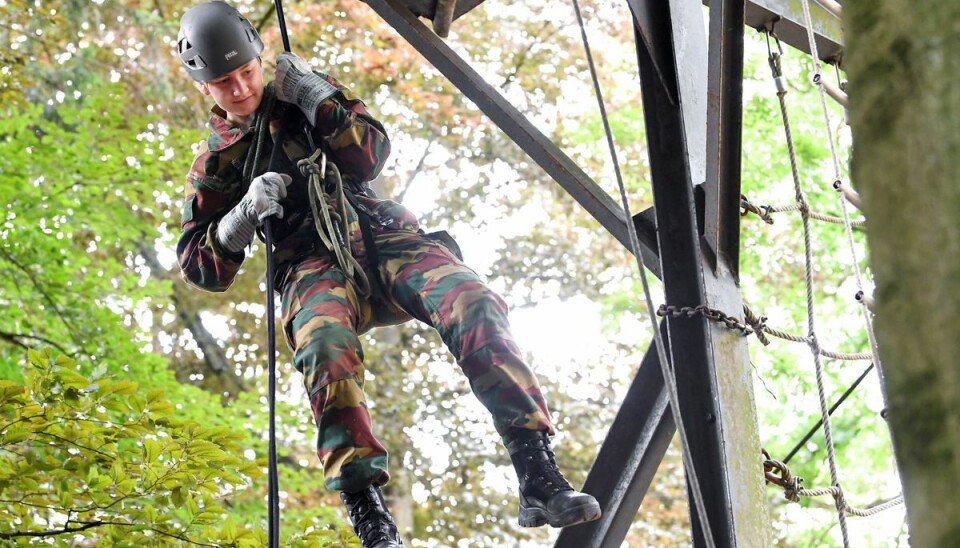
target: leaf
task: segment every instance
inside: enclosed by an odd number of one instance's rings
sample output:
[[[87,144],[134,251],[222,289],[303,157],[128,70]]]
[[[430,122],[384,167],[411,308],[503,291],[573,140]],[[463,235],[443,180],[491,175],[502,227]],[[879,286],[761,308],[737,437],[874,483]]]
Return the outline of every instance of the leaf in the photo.
[[[14,399],[18,396],[25,394],[26,388],[18,383],[12,381],[0,380],[0,404]]]
[[[160,415],[168,415],[172,414],[176,410],[173,404],[167,401],[156,401],[148,406],[148,410],[152,413]]]
[[[69,387],[76,388],[78,389],[87,387],[90,383],[89,379],[70,369],[62,369],[55,374],[55,376],[60,382]]]
[[[126,380],[122,380],[117,382],[110,387],[110,393],[118,395],[132,395],[136,393],[139,385],[134,382]]]
[[[33,431],[17,426],[13,426],[7,428],[0,437],[0,444],[5,445],[11,445],[22,442],[28,439],[33,435]]]
[[[153,440],[145,439],[141,442],[143,443],[144,463],[149,464],[156,462],[158,460],[160,453],[160,444]]]
[[[46,369],[48,365],[47,360],[45,355],[35,350],[31,349],[32,350],[28,350],[28,359],[30,363],[38,369]]]
[[[146,398],[148,405],[153,403],[163,397],[165,392],[164,388],[153,388],[148,391]]]

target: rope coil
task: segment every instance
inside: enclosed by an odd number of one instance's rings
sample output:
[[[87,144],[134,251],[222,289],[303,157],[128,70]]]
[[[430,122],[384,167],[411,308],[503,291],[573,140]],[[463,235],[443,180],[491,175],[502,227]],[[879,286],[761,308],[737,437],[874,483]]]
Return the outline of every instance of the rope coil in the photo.
[[[349,227],[348,203],[339,170],[335,164],[327,161],[326,155],[318,147],[310,157],[302,159],[298,162],[298,167],[304,175],[309,177],[309,200],[316,231],[326,249],[333,253],[338,265],[348,280],[354,282],[359,296],[368,297],[372,292],[370,281],[364,269],[353,255],[348,237]],[[332,193],[328,193],[324,185],[323,176],[328,170],[334,182]],[[339,206],[339,210],[335,210],[327,200],[331,197]]]

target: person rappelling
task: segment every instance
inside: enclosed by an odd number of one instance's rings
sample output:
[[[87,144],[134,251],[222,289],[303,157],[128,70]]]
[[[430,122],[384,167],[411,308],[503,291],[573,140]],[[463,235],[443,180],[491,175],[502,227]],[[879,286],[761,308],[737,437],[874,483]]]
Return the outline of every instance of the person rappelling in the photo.
[[[593,496],[576,491],[559,471],[550,439],[555,432],[537,377],[524,361],[509,327],[506,303],[463,262],[455,242],[445,233],[426,234],[415,215],[399,203],[377,197],[368,184],[381,172],[391,150],[384,126],[369,112],[363,101],[334,77],[311,69],[305,60],[287,51],[277,57],[274,81],[265,84],[261,55],[264,45],[256,29],[237,9],[221,1],[196,4],[181,16],[177,54],[199,91],[214,101],[208,122],[209,134],[186,177],[184,207],[177,253],[183,276],[192,286],[219,293],[232,285],[255,235],[267,219],[271,220],[275,269],[270,290],[280,295],[283,332],[305,386],[317,428],[317,449],[327,489],[338,491],[363,547],[387,548],[403,544],[380,489],[390,478],[387,450],[376,437],[364,393],[365,368],[359,335],[377,326],[398,324],[414,318],[435,328],[465,374],[472,390],[490,413],[519,479],[519,525],[566,527],[600,518],[601,510]]]

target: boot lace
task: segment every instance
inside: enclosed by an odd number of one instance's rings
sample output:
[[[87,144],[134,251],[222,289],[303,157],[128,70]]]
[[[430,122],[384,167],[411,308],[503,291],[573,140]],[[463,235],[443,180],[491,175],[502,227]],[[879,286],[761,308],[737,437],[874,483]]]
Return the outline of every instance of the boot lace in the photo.
[[[532,440],[522,444],[522,448],[526,454],[524,458],[527,464],[527,474],[528,478],[527,485],[535,486],[546,494],[551,496],[560,491],[574,490],[561,473],[555,459],[555,455],[551,448],[545,444],[543,440]],[[544,453],[547,459],[536,458],[538,453]]]
[[[362,542],[363,547],[382,541],[398,541],[398,532],[391,517],[380,509],[375,501],[371,500],[365,491],[360,492],[345,494],[344,501],[348,508],[351,519],[354,524],[354,530]]]

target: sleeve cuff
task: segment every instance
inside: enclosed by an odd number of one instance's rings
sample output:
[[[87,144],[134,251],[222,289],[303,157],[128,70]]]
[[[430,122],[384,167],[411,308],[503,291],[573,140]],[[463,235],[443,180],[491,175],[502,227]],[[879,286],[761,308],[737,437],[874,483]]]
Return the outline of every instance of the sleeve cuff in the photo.
[[[206,237],[207,244],[213,252],[216,257],[230,263],[238,265],[242,262],[245,256],[243,251],[236,252],[232,252],[223,248],[220,244],[216,236],[219,220],[211,222],[207,230]]]

